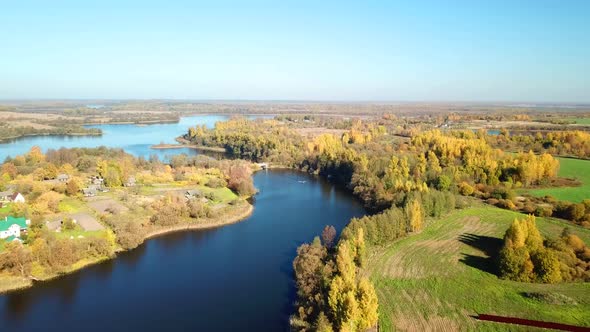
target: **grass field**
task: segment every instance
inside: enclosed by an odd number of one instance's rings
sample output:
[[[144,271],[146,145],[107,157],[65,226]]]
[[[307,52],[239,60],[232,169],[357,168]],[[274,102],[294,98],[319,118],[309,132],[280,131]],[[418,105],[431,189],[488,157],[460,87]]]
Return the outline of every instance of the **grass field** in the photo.
[[[0,208],[0,214],[4,215],[9,213],[10,209],[10,205],[9,204],[5,204],[4,206]]]
[[[590,125],[590,118],[574,118],[569,120],[575,121],[576,124],[589,125]]]
[[[551,195],[559,200],[564,200],[572,202],[579,202],[585,199],[590,199],[590,160],[586,160],[566,158],[558,158],[560,162],[559,176],[567,178],[575,178],[583,184],[578,187],[562,187],[528,190],[532,195],[539,196]]]
[[[76,198],[70,197],[66,197],[60,202],[58,207],[61,212],[73,213],[78,212],[82,210],[85,210],[84,202]]]
[[[387,331],[399,330],[408,331],[453,331],[458,330],[499,331],[532,330],[509,325],[478,321],[471,316],[482,313],[503,315],[586,326],[590,326],[590,283],[575,283],[550,285],[513,282],[499,279],[491,272],[495,264],[489,256],[502,244],[502,236],[514,218],[522,215],[518,213],[478,204],[474,207],[457,211],[427,227],[423,232],[400,240],[385,248],[371,249],[367,270],[375,284],[380,304],[380,330]],[[538,227],[545,236],[559,234],[565,225],[562,221],[537,218]],[[549,293],[577,303],[549,303],[524,297],[525,292]],[[586,243],[590,243],[590,231],[570,225],[573,232],[581,236]]]

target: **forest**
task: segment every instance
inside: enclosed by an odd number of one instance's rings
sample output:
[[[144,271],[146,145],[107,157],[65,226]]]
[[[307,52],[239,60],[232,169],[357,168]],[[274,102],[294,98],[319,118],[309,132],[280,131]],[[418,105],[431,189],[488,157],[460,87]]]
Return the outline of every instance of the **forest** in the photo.
[[[586,280],[588,271],[587,247],[577,237],[566,235],[544,240],[534,232],[534,215],[545,217],[552,216],[568,220],[574,225],[590,226],[587,203],[560,201],[550,196],[536,197],[526,194],[527,190],[544,187],[576,185],[575,180],[559,178],[560,161],[554,156],[585,157],[587,133],[578,131],[550,132],[525,141],[522,135],[509,135],[504,131],[495,136],[482,130],[461,130],[425,129],[423,123],[412,124],[390,116],[367,120],[287,116],[273,119],[250,121],[238,117],[218,124],[212,130],[203,126],[191,128],[183,138],[195,144],[225,148],[231,156],[282,167],[290,167],[321,176],[346,187],[365,204],[371,215],[351,220],[334,245],[330,235],[301,246],[293,264],[298,295],[291,323],[294,330],[343,331],[363,330],[377,324],[374,284],[362,277],[366,245],[377,248],[388,245],[397,239],[420,233],[425,227],[458,209],[466,208],[473,204],[473,198],[503,209],[521,212],[528,216],[528,222],[515,221],[515,225],[525,225],[536,240],[530,249],[520,243],[530,243],[526,240],[513,241],[514,231],[507,231],[505,248],[493,254],[498,256],[497,277],[530,282],[550,283]],[[327,128],[338,128],[340,133],[328,132],[300,136],[301,128],[320,126]],[[343,261],[352,261],[357,275],[347,272],[350,264]]]

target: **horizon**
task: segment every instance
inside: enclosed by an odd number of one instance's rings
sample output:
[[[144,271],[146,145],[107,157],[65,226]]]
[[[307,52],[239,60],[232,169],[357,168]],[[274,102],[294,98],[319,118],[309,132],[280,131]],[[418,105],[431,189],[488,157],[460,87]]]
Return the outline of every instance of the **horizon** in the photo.
[[[122,4],[115,1],[81,4],[73,1],[13,3],[6,5],[5,12],[10,13],[0,24],[5,33],[0,40],[11,51],[0,54],[0,72],[0,102],[19,100],[132,100],[367,103],[590,104],[590,28],[590,3],[583,1],[536,1],[479,3],[456,1],[451,4],[425,0],[415,4],[373,2],[358,4],[306,1],[288,4],[257,0],[248,4],[227,0],[210,4],[176,1],[165,3],[131,1]]]

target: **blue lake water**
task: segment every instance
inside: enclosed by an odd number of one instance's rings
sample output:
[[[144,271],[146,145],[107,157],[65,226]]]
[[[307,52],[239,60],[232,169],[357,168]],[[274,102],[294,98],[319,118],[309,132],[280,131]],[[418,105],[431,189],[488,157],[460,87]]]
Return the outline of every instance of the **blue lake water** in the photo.
[[[292,262],[301,243],[311,241],[329,223],[341,231],[351,217],[364,215],[363,207],[348,193],[337,188],[326,181],[303,173],[278,171],[260,171],[254,175],[255,185],[261,192],[254,197],[254,213],[243,222],[214,229],[170,234],[149,240],[137,249],[122,254],[115,259],[48,282],[38,283],[32,288],[0,296],[0,332],[57,331],[273,331],[289,331],[288,317],[292,309],[294,293]],[[25,153],[35,144],[44,149],[66,147],[92,147],[102,145],[121,148],[137,156],[148,156],[159,151],[150,149],[149,145],[161,143],[174,143],[174,138],[186,132],[188,127],[200,124],[211,126],[217,121],[227,119],[223,116],[198,116],[184,118],[177,124],[161,124],[144,126],[128,125],[98,125],[104,132],[103,137],[61,137],[51,136],[22,138],[0,146],[0,158]],[[194,154],[190,149],[164,150],[166,154],[186,152]]]
[[[352,217],[364,214],[362,207],[349,193],[341,191],[325,181],[305,174],[291,171],[262,171],[254,175],[255,184],[261,191],[255,198],[255,208],[251,217],[239,223],[215,229],[170,234],[150,240],[135,250],[121,254],[118,258],[48,282],[39,283],[32,288],[0,296],[0,332],[22,331],[144,331],[289,331],[288,318],[294,299],[292,262],[301,243],[310,241],[321,232],[325,224],[332,224],[340,231]]]
[[[20,155],[28,152],[32,146],[40,146],[42,150],[77,147],[93,147],[104,146],[123,149],[136,156],[148,157],[153,154],[164,160],[170,155],[184,153],[188,155],[197,155],[197,150],[185,148],[170,150],[163,150],[151,149],[150,146],[161,143],[176,143],[175,138],[187,132],[188,128],[198,124],[213,127],[216,122],[226,120],[230,117],[223,115],[199,115],[197,116],[182,117],[178,123],[153,124],[147,125],[121,124],[92,125],[88,128],[100,128],[103,132],[103,136],[33,136],[17,138],[0,144],[0,161],[4,161],[6,157]],[[265,115],[249,115],[248,118],[267,118],[273,116]]]

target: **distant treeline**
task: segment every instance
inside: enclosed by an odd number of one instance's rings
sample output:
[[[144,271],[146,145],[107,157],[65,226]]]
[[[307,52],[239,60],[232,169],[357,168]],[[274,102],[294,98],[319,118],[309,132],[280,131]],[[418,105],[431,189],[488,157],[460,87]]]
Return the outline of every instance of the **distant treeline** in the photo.
[[[102,130],[95,128],[87,128],[77,125],[64,125],[59,127],[51,128],[18,127],[11,127],[6,124],[0,125],[0,140],[3,140],[25,136],[46,135],[102,135]]]

